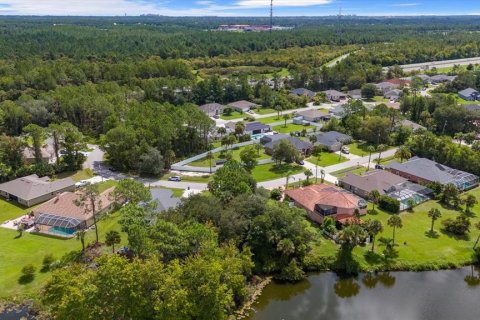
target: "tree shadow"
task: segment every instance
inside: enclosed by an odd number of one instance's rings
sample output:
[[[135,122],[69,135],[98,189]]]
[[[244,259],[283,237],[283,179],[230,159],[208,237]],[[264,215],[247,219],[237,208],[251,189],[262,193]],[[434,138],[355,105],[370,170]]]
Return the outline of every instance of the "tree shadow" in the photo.
[[[433,231],[431,230],[427,230],[429,231],[425,231],[425,235],[430,238],[434,239],[438,239],[440,237],[439,233],[434,230]]]
[[[464,241],[470,241],[470,236],[467,234],[463,235],[459,235],[449,232],[444,229],[440,229],[441,233],[449,237],[459,241],[461,240]]]
[[[34,276],[33,274],[29,274],[27,275],[23,275],[18,279],[18,283],[21,285],[25,285],[32,282],[34,280]]]
[[[365,252],[364,257],[367,263],[371,265],[378,264],[379,264],[383,261],[383,257],[379,254],[375,252],[370,251],[366,251],[368,252]]]
[[[374,215],[372,216],[378,215],[378,211],[375,209],[376,210],[371,209],[367,211],[368,215]]]
[[[19,234],[21,233],[17,234],[14,238],[14,239],[18,239],[22,238],[23,234]]]
[[[470,210],[471,211],[467,211],[465,210],[464,209],[463,214],[466,216],[470,218],[476,218],[477,216],[474,212]]]

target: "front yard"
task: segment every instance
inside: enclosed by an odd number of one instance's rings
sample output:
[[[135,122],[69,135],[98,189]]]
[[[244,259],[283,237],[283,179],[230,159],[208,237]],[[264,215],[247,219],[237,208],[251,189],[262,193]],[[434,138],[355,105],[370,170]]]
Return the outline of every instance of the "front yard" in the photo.
[[[245,113],[241,113],[237,111],[234,111],[229,115],[222,114],[220,117],[221,119],[226,120],[230,120],[243,119],[246,115]]]
[[[292,124],[287,124],[287,126],[283,125],[284,124],[277,126],[273,127],[272,130],[281,133],[288,134],[292,132],[300,132],[305,129],[307,130],[312,129],[315,127],[311,125],[307,126],[301,125],[299,125],[291,123]]]
[[[356,155],[363,157],[369,155],[368,147],[372,146],[376,149],[376,145],[371,143],[358,141],[348,145],[349,150],[350,148],[350,153]],[[389,150],[394,148],[396,147],[390,146],[389,145],[387,150]],[[374,151],[373,154],[377,153],[377,151]]]
[[[231,154],[232,158],[233,159],[241,163],[240,156],[241,151],[250,146],[244,146],[246,147],[242,147],[235,149],[226,151],[222,153],[222,152],[215,153],[212,155],[215,157],[211,160],[212,166],[213,168],[215,165],[215,161],[217,160],[224,159],[226,158],[227,154]],[[206,168],[210,167],[210,160],[208,159],[205,158],[198,160],[188,164],[188,166],[197,167],[206,167]],[[271,157],[270,156],[264,153],[263,147],[259,151],[257,160],[263,160],[268,159]]]
[[[252,171],[252,175],[254,179],[258,182],[273,180],[285,177],[288,175],[291,175],[301,173],[305,170],[302,166],[294,164],[285,164],[277,165],[273,163],[261,165],[255,167]]]
[[[306,159],[308,162],[321,167],[326,167],[338,164],[344,162],[348,161],[348,159],[344,157],[334,153],[327,152],[323,152],[318,156],[312,156]],[[320,156],[320,158],[317,164],[317,161]]]

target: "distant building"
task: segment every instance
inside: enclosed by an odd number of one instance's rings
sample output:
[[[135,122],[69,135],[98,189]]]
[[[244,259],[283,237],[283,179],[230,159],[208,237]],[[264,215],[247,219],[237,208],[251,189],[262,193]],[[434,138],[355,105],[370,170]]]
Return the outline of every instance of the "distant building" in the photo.
[[[316,93],[310,90],[303,88],[298,88],[290,91],[290,95],[291,94],[299,96],[304,96],[308,98],[309,100],[313,100],[313,99],[316,95]]]
[[[55,152],[52,145],[47,145],[46,147],[42,147],[41,150],[42,158],[42,162],[49,163],[54,162],[55,158]],[[32,147],[25,147],[23,151],[23,157],[26,164],[33,164],[36,162],[35,153]]]
[[[440,75],[431,76],[429,80],[430,83],[435,85],[436,84],[450,82],[454,81],[456,78],[456,76],[450,76],[443,74],[438,74]]]
[[[302,140],[298,138],[288,135],[280,134],[275,135],[270,135],[262,137],[260,141],[264,146],[266,154],[271,155],[273,154],[274,147],[282,141],[285,140],[290,141],[295,147],[299,153],[306,157],[311,156],[313,149],[313,144],[307,141]]]
[[[327,150],[331,152],[335,152],[340,151],[342,146],[350,143],[354,139],[350,136],[336,131],[328,131],[330,132],[320,133],[316,135],[317,140],[315,145],[319,145],[323,147]]]
[[[351,193],[343,189],[334,186],[323,184],[318,184],[293,190],[289,190],[285,191],[286,197],[294,202],[295,205],[306,210],[310,219],[315,222],[320,223],[327,217],[331,217],[340,222],[345,221],[354,217],[355,211],[358,210],[360,214],[366,214],[367,205],[366,201]]]
[[[245,128],[244,132],[245,134],[254,135],[270,132],[272,128],[268,125],[260,122],[248,122],[244,124]],[[236,124],[236,122],[228,122],[225,126],[228,132],[235,132]]]
[[[156,206],[154,210],[157,212],[161,212],[165,211],[169,209],[175,208],[180,204],[181,200],[181,199],[173,196],[173,192],[170,190],[166,189],[152,188],[150,191],[152,197],[152,201],[156,204]]]
[[[480,92],[477,91],[477,90],[470,88],[466,88],[468,89],[463,90],[458,93],[459,97],[467,101],[473,101],[480,100]]]
[[[442,184],[442,185],[453,184],[460,190],[465,190],[470,189],[478,185],[479,181],[479,177],[473,174],[459,170],[454,169],[425,158],[414,157],[403,163],[393,162],[387,166],[387,170],[395,174],[403,177],[415,183],[423,183],[436,182]]]
[[[337,118],[341,119],[342,118],[345,116],[345,107],[343,105],[339,105],[331,109],[329,109],[329,114],[336,117]]]
[[[380,82],[382,83],[375,84],[375,86],[379,92],[383,95],[384,94],[395,89],[397,89],[401,86],[388,82]]]
[[[352,90],[348,92],[348,95],[353,99],[362,99],[362,96],[361,89],[354,89],[356,90]]]
[[[221,115],[224,111],[226,107],[224,105],[216,103],[208,103],[210,104],[206,104],[199,106],[200,110],[201,110],[208,116],[212,117],[216,115]]]
[[[467,105],[463,105],[463,106],[467,111],[476,112],[480,111],[480,105],[474,104],[471,104]]]
[[[240,101],[233,102],[228,104],[228,107],[230,107],[239,112],[247,112],[254,108],[258,106],[257,104],[248,101],[242,100]]]
[[[421,130],[427,130],[427,128],[421,125],[409,120],[406,119],[398,122],[397,121],[396,127],[404,126],[408,127],[412,129],[412,131]]]
[[[403,91],[398,89],[394,89],[389,91],[385,93],[384,92],[384,97],[392,101],[398,101],[403,93]]]
[[[75,190],[75,182],[70,178],[50,181],[49,177],[39,177],[35,174],[32,175],[20,178],[1,184],[0,185],[0,195],[7,199],[15,201],[24,206],[30,207],[53,198],[60,193],[67,191],[71,191]]]

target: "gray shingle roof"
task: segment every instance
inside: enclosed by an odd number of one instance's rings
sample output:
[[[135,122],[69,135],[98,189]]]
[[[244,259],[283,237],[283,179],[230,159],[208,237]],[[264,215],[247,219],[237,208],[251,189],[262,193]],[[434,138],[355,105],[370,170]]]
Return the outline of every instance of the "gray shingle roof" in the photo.
[[[258,105],[256,104],[248,101],[242,100],[240,101],[238,101],[227,104],[232,107],[237,108],[243,109],[252,108]]]
[[[329,116],[330,115],[322,111],[318,110],[310,109],[312,110],[307,110],[299,112],[298,113],[299,116],[311,118],[328,118]]]
[[[325,146],[329,147],[333,146],[337,144],[341,141],[351,141],[352,137],[348,135],[335,131],[331,131],[323,133],[317,134],[317,140],[316,144],[324,145]]]
[[[464,108],[469,111],[480,111],[480,105],[472,104],[468,105],[464,105]]]
[[[152,199],[156,204],[157,205],[155,210],[158,212],[162,212],[167,210],[171,208],[175,208],[181,202],[180,198],[177,198],[173,196],[173,192],[171,190],[165,189],[156,189],[156,188],[150,190],[152,198]]]
[[[279,144],[281,140],[287,140],[291,142],[299,151],[313,148],[313,145],[309,142],[287,135],[274,135],[271,141],[265,144],[265,148],[272,149],[273,149],[275,145]]]
[[[313,97],[317,94],[316,93],[310,90],[303,88],[297,88],[290,91],[291,94],[299,95],[302,95],[307,96],[312,98]]]
[[[260,122],[250,122],[245,124],[245,131],[249,132],[250,131],[255,131],[259,130],[270,129],[270,126]]]
[[[48,177],[40,178],[35,174],[20,178],[4,183],[0,185],[0,190],[7,193],[28,201],[39,197],[48,194],[55,193],[66,188],[70,187],[74,187],[75,183],[71,178],[61,179],[62,180],[49,181]]]
[[[478,95],[479,93],[478,91],[472,88],[468,88],[466,89],[465,89],[459,92],[459,95],[466,96]]]
[[[399,184],[403,183],[408,180],[387,171],[381,170],[374,170],[366,173],[362,176],[357,175],[349,173],[344,178],[340,179],[340,181],[357,188],[366,192],[370,192],[373,190],[378,190],[382,194],[387,193],[389,189]]]
[[[199,106],[200,109],[205,112],[214,112],[218,110],[218,111],[223,112],[223,111],[226,107],[225,106],[218,103],[208,103],[210,104],[206,104]]]

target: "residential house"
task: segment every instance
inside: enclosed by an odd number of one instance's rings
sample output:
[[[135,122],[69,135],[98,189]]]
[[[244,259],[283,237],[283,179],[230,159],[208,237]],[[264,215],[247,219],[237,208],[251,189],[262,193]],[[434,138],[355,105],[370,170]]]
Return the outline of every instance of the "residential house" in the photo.
[[[434,85],[442,83],[451,82],[455,80],[456,78],[456,76],[449,76],[444,74],[441,74],[437,75],[430,77],[429,82]]]
[[[300,96],[304,96],[308,98],[309,100],[313,100],[316,95],[316,93],[310,90],[303,88],[298,88],[290,91],[290,94]]]
[[[330,109],[329,110],[329,114],[336,117],[337,118],[341,119],[342,118],[345,116],[345,108],[343,105],[339,105],[334,107]]]
[[[55,153],[54,149],[52,145],[47,145],[46,147],[42,147],[41,150],[42,158],[42,162],[49,163],[51,163],[55,161]],[[26,164],[32,164],[36,163],[35,153],[32,147],[25,147],[23,150],[23,158]]]
[[[297,189],[285,191],[286,197],[292,201],[296,206],[306,210],[310,219],[315,222],[320,223],[327,217],[331,217],[340,222],[346,221],[354,217],[356,209],[361,214],[366,214],[367,206],[366,201],[353,194],[348,191],[331,185],[323,184],[317,184]]]
[[[180,198],[174,197],[172,190],[167,189],[151,188],[150,191],[153,203],[155,203],[155,209],[154,207],[155,212],[162,212],[171,209],[176,208],[180,204],[181,200]]]
[[[302,140],[296,137],[293,137],[289,135],[281,134],[277,134],[275,135],[270,135],[262,137],[260,141],[264,145],[265,153],[269,155],[273,155],[274,147],[282,141],[285,140],[289,141],[296,147],[297,151],[305,157],[311,156],[313,149],[313,144],[307,141]]]
[[[212,117],[217,115],[221,115],[224,111],[226,107],[224,105],[216,103],[208,103],[210,104],[205,104],[199,107],[206,115]]]
[[[468,89],[463,90],[458,93],[459,97],[467,101],[474,101],[479,100],[480,102],[480,92],[477,91],[477,90],[470,88],[466,88]]]
[[[326,92],[325,90],[326,97],[330,100],[335,102],[339,102],[342,100],[343,100],[347,99],[347,95],[339,91],[335,90],[327,90]]]
[[[350,143],[354,139],[350,136],[336,131],[328,131],[330,132],[320,133],[316,135],[317,141],[314,145],[319,145],[324,147],[327,150],[331,152],[336,152],[341,150],[342,146]]]
[[[476,112],[480,111],[480,105],[474,104],[471,104],[467,105],[463,105],[463,106],[467,111]]]
[[[303,111],[297,113],[297,116],[301,116],[305,121],[310,122],[315,122],[326,121],[330,120],[331,116],[328,114],[322,111],[314,109],[312,109]]]
[[[246,122],[248,123],[244,123],[245,127],[244,133],[252,136],[255,135],[270,132],[272,128],[268,125],[260,122]],[[225,124],[225,128],[226,128],[228,132],[235,132],[235,130],[237,122],[229,122]]]
[[[426,187],[410,182],[404,178],[384,170],[374,170],[366,172],[362,175],[358,175],[349,173],[344,177],[339,180],[339,185],[349,191],[361,197],[367,198],[372,190],[376,190],[382,195],[386,195],[400,201],[400,211],[408,209],[412,200],[415,205],[428,200],[432,197],[433,191]]]
[[[228,104],[228,107],[230,107],[239,112],[247,112],[254,108],[258,106],[257,104],[248,101],[242,100],[240,101],[233,102]]]
[[[9,200],[15,201],[24,206],[30,207],[48,200],[54,197],[58,194],[67,191],[71,191],[75,190],[75,182],[70,178],[56,180],[50,181],[49,177],[39,177],[35,174],[20,178],[1,184],[0,185],[0,195]]]
[[[411,84],[411,80],[405,79],[394,78],[386,81],[387,82],[392,84],[396,86],[396,88],[401,88],[407,86],[409,86]]]
[[[352,90],[348,92],[348,95],[353,99],[358,99],[356,100],[362,99],[361,89],[354,89],[356,90]]]
[[[421,125],[409,120],[405,119],[398,122],[397,121],[396,128],[403,126],[404,126],[408,127],[412,129],[412,131],[421,130],[427,130],[427,128]]]
[[[400,86],[391,83],[389,82],[380,82],[382,83],[375,84],[375,85],[377,89],[382,95],[392,90],[400,88],[398,87]]]
[[[479,185],[479,177],[475,175],[460,170],[454,169],[425,158],[414,157],[404,163],[394,162],[390,163],[387,167],[387,170],[395,174],[403,177],[413,182],[423,184],[433,182],[441,183],[442,185],[453,184],[460,190],[467,190]]]
[[[385,93],[384,92],[384,97],[392,101],[398,101],[400,98],[403,92],[402,90],[398,89],[394,89],[389,91]]]
[[[40,233],[52,235],[65,238],[73,237],[77,231],[91,227],[94,223],[94,216],[92,210],[85,210],[84,206],[78,204],[82,195],[78,192],[66,192],[58,194],[53,198],[32,210],[35,218],[35,231]],[[110,188],[99,195],[96,205],[96,216],[109,211],[113,208],[115,201],[110,195],[114,188]]]

